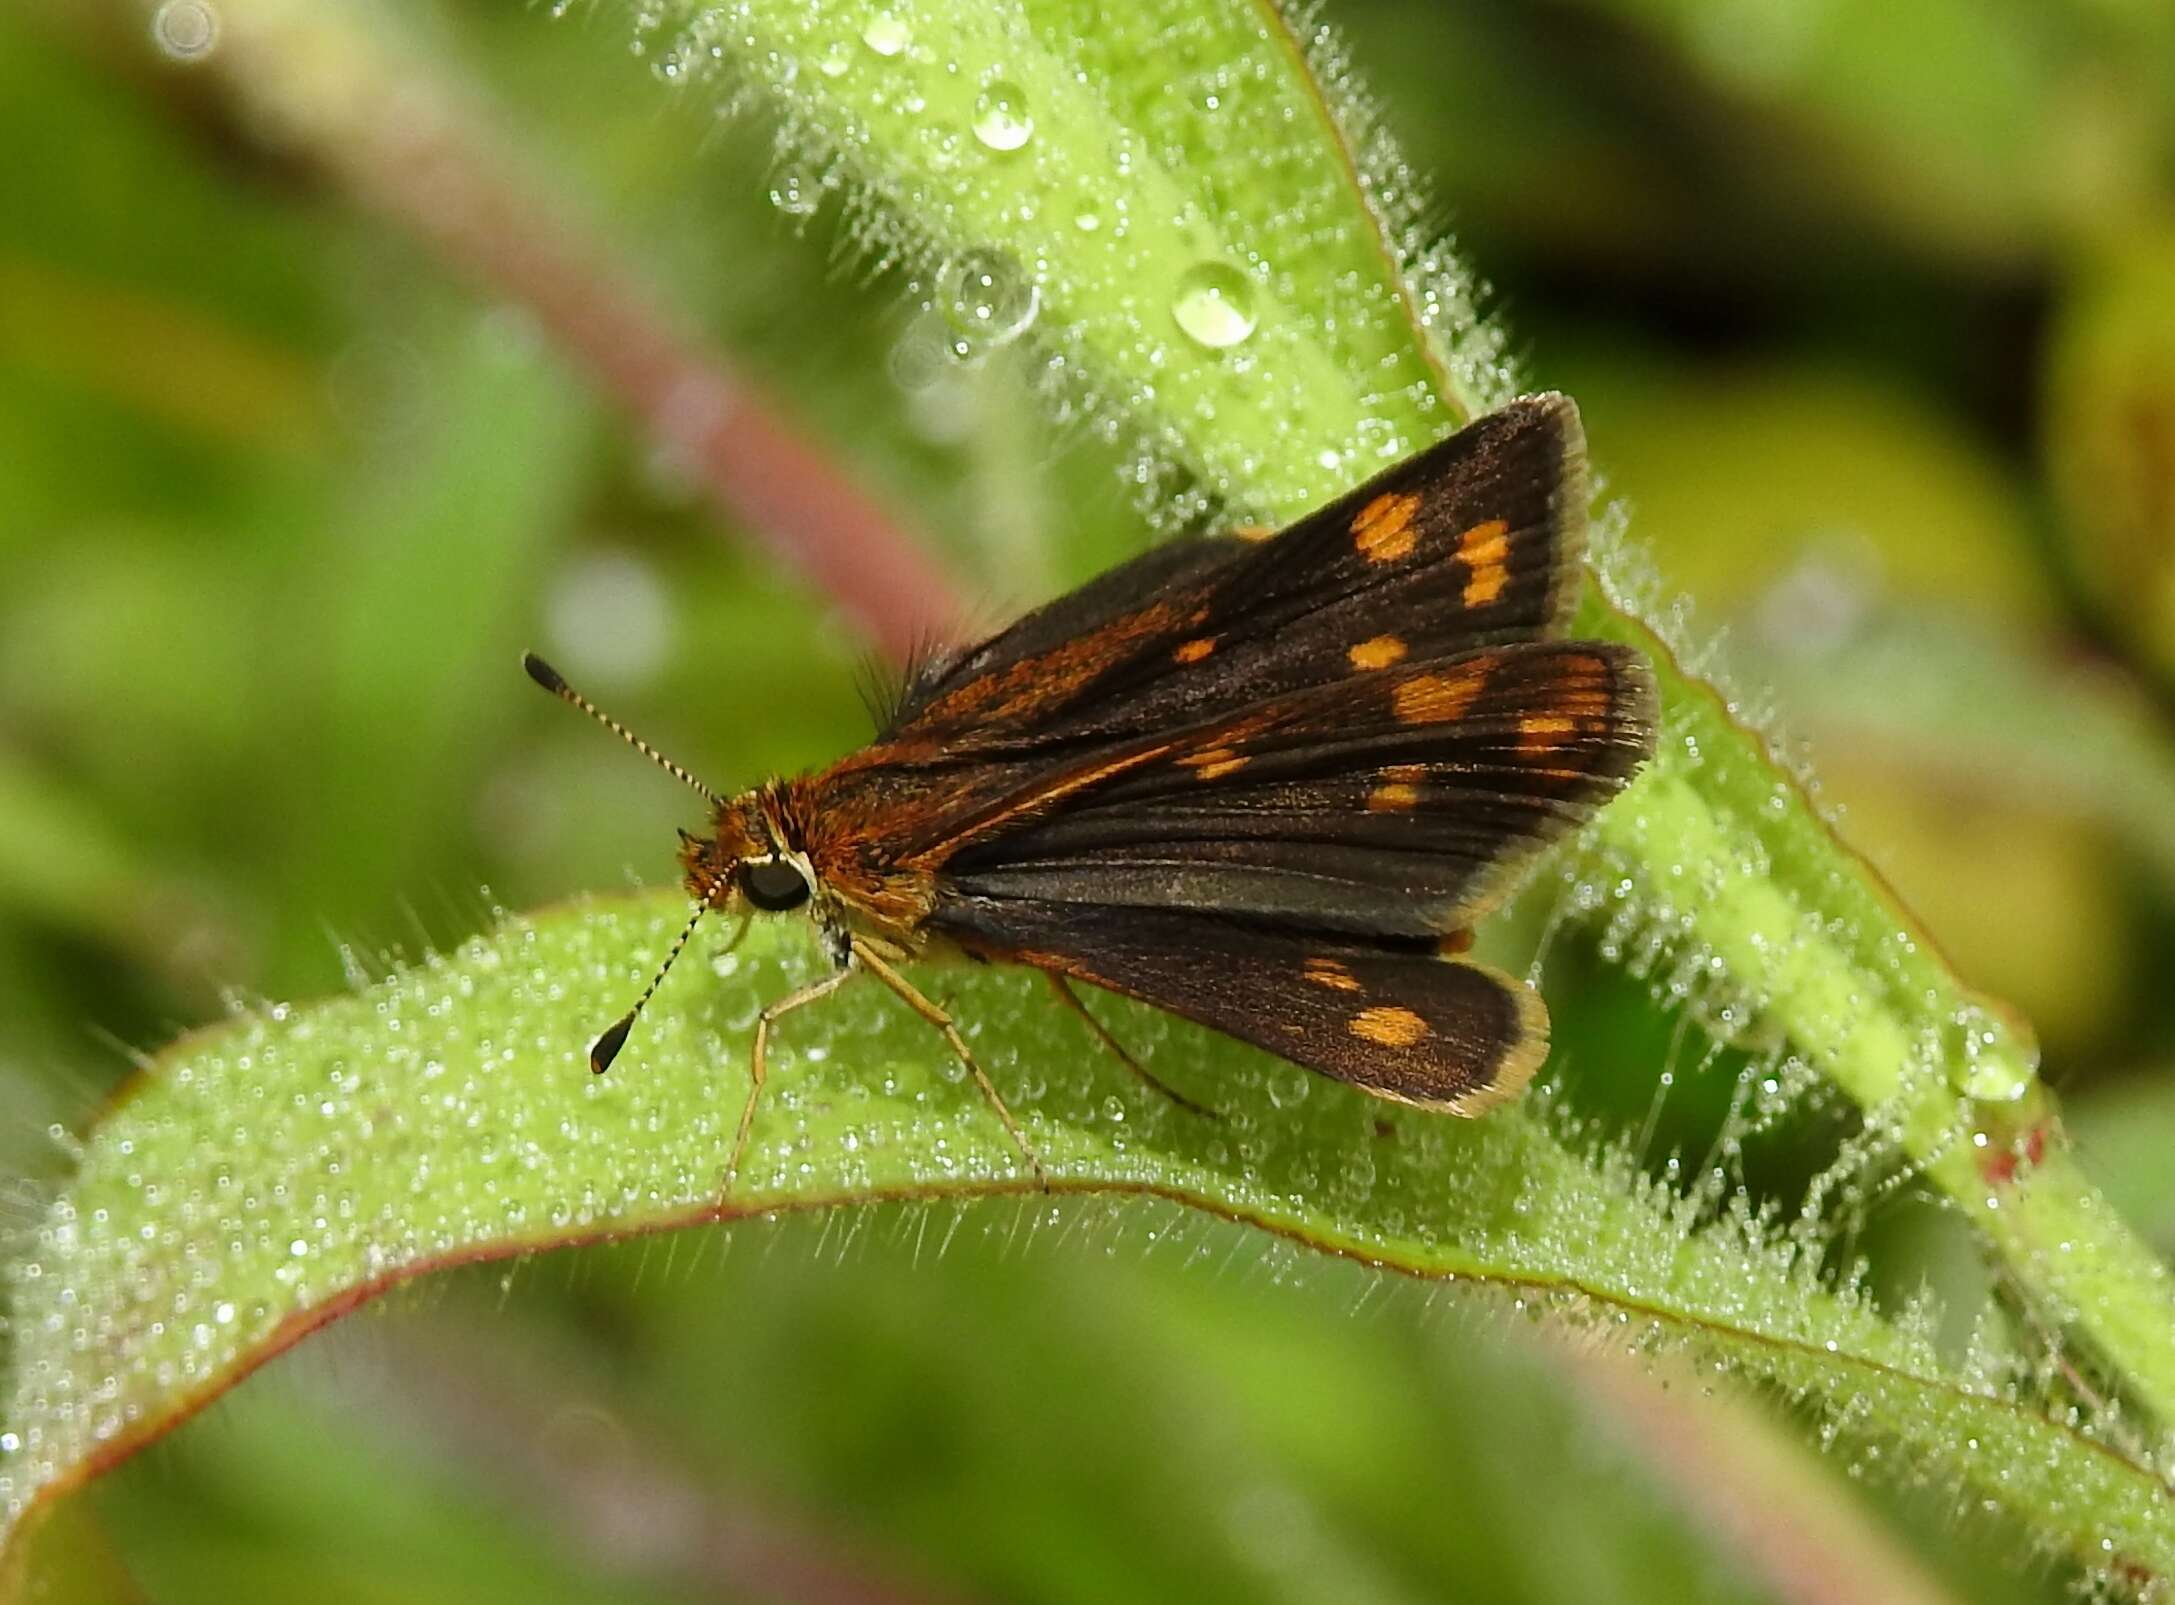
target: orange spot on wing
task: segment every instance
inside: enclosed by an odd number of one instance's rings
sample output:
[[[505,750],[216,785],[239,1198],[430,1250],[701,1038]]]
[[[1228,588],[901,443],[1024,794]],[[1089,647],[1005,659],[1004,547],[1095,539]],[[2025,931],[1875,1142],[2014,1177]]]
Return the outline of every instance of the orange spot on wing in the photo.
[[[1179,664],[1191,664],[1206,658],[1214,652],[1217,643],[1212,636],[1185,641],[1173,650],[1172,657]]]
[[[1229,533],[1232,538],[1252,543],[1263,542],[1273,538],[1279,531],[1273,526],[1254,524],[1235,526]]]
[[[1547,700],[1555,716],[1610,720],[1619,705],[1620,692],[1612,665],[1602,657],[1567,654],[1559,673],[1549,688]]]
[[[1439,957],[1454,958],[1469,951],[1473,945],[1474,933],[1467,928],[1447,933],[1437,941],[1436,950]]]
[[[1462,594],[1463,605],[1470,609],[1495,602],[1507,584],[1508,526],[1504,520],[1494,519],[1473,526],[1462,533],[1458,543],[1458,556],[1467,566],[1469,572]]]
[[[1400,722],[1408,724],[1448,723],[1462,716],[1483,687],[1486,675],[1484,666],[1474,665],[1443,672],[1419,674],[1396,685],[1392,692],[1393,711]]]
[[[1363,1009],[1348,1022],[1348,1030],[1355,1036],[1384,1047],[1399,1048],[1409,1047],[1429,1036],[1430,1029],[1424,1019],[1412,1010],[1399,1006],[1378,1006]]]
[[[1414,549],[1418,533],[1412,528],[1412,519],[1420,504],[1420,496],[1412,493],[1385,492],[1369,502],[1354,519],[1351,529],[1356,549],[1369,562],[1384,563],[1403,558]]]
[[[1567,738],[1578,731],[1579,723],[1577,719],[1562,715],[1539,714],[1528,716],[1520,721],[1519,732],[1521,747],[1529,751],[1544,752],[1563,746]]]
[[[1397,635],[1383,634],[1362,642],[1349,649],[1348,658],[1355,670],[1369,671],[1390,667],[1404,658],[1408,650],[1406,643]]]
[[[1250,760],[1229,747],[1219,746],[1204,749],[1188,754],[1178,760],[1181,765],[1195,769],[1198,780],[1211,781],[1244,768]]]
[[[1333,959],[1315,957],[1305,960],[1303,973],[1305,980],[1337,991],[1356,992],[1361,990],[1361,984],[1344,965]]]
[[[1404,811],[1413,808],[1421,798],[1416,786],[1404,783],[1390,783],[1375,787],[1368,794],[1365,804],[1368,811]]]

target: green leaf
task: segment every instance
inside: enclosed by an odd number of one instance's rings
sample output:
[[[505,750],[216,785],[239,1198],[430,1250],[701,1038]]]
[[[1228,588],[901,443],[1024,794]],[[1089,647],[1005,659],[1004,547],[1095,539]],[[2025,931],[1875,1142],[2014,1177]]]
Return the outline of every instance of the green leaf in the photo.
[[[938,1037],[875,982],[858,982],[786,1024],[739,1188],[721,1203],[719,1184],[744,1094],[748,1038],[759,1006],[824,969],[814,945],[788,921],[760,926],[708,976],[676,974],[610,1076],[586,1070],[590,1031],[619,1011],[681,919],[678,899],[655,896],[526,918],[343,1000],[255,1012],[176,1044],[118,1102],[8,1273],[15,1355],[0,1444],[0,1491],[10,1522],[169,1427],[276,1352],[384,1287],[444,1265],[715,1218],[859,1199],[964,1196],[1028,1189],[1018,1154]],[[1098,1004],[1116,1034],[1224,1117],[1202,1120],[1141,1087],[1025,974],[927,969],[1024,1123],[1058,1188],[1164,1196],[1418,1277],[1479,1280],[1593,1318],[1632,1343],[1692,1343],[1713,1362],[1781,1386],[1851,1434],[1905,1442],[1916,1464],[2029,1519],[2038,1533],[2084,1558],[2109,1553],[2155,1570],[2175,1564],[2160,1486],[2149,1471],[2029,1405],[2004,1378],[1996,1353],[1944,1365],[1925,1336],[1822,1282],[1813,1257],[1733,1214],[1700,1226],[1681,1200],[1613,1159],[1590,1160],[1534,1107],[1469,1124],[1397,1110],[1146,1008]]]

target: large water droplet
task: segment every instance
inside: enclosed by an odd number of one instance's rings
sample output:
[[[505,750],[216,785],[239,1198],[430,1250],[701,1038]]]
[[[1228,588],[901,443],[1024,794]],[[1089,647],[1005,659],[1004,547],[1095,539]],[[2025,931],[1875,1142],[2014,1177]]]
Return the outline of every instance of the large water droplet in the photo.
[[[825,77],[836,78],[841,76],[850,68],[852,55],[849,45],[842,41],[837,41],[830,44],[818,59],[818,69]]]
[[[893,382],[909,394],[920,392],[938,383],[953,366],[948,359],[954,339],[934,316],[925,316],[911,325],[896,342],[888,359],[888,368]]]
[[[910,42],[911,34],[906,24],[891,11],[878,11],[861,33],[864,44],[879,56],[892,57],[901,53]]]
[[[976,138],[989,149],[1004,152],[1020,149],[1032,137],[1034,126],[1024,91],[1016,84],[1000,80],[989,84],[977,98],[972,130]]]
[[[217,44],[220,28],[218,14],[206,0],[165,0],[154,15],[152,26],[153,37],[159,48],[168,55],[179,60],[196,60],[208,55]]]
[[[958,257],[946,276],[945,316],[960,338],[954,350],[964,357],[1011,343],[1033,323],[1039,309],[1039,290],[1034,280],[1000,252],[977,248]]]
[[[1950,1082],[1958,1091],[1985,1102],[2012,1102],[2026,1096],[2035,1081],[2036,1055],[1989,1010],[1975,1003],[1966,1003],[1953,1011],[1947,1045]]]
[[[1171,310],[1175,321],[1192,340],[1209,349],[1221,349],[1236,345],[1248,337],[1256,326],[1252,284],[1238,269],[1222,261],[1204,261],[1189,269],[1183,276]]]

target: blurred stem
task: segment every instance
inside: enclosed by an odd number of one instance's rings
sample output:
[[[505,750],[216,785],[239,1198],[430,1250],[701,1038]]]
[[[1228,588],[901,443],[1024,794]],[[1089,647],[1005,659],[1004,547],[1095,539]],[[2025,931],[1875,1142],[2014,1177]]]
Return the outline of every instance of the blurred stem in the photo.
[[[872,641],[897,660],[957,615],[955,584],[928,548],[855,484],[834,456],[805,439],[691,330],[692,320],[668,307],[638,273],[525,179],[483,127],[497,114],[471,111],[477,90],[449,80],[386,36],[392,24],[381,9],[365,24],[350,6],[293,0],[223,0],[217,63],[257,126],[335,174],[362,199],[425,241],[488,292],[524,309],[600,388],[640,418],[657,448],[702,485],[718,508],[837,605]]]

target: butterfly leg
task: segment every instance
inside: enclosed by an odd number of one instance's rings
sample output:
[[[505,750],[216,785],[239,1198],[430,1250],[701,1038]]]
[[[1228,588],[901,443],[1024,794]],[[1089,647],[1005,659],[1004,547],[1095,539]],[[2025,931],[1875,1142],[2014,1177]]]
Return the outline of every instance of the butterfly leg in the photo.
[[[1087,1008],[1066,978],[1053,971],[1043,971],[1045,975],[1063,1002],[1082,1019],[1101,1044],[1143,1083],[1184,1109],[1204,1118],[1222,1119],[1219,1113],[1185,1096],[1144,1067]]]
[[[742,912],[731,935],[723,945],[712,952],[712,963],[733,953],[747,934],[752,921],[752,913]]]
[[[856,937],[853,944],[853,955],[925,1020],[940,1030],[957,1058],[970,1073],[984,1097],[1001,1120],[1012,1141],[1033,1172],[1038,1184],[1046,1190],[1050,1182],[1039,1156],[985,1072],[981,1069],[949,1014],[923,994],[898,971]]]
[[[769,1035],[778,1018],[827,995],[851,977],[851,969],[840,969],[822,979],[803,986],[766,1006],[757,1017],[750,1059],[751,1086],[740,1117],[736,1135],[725,1174],[723,1192],[729,1194],[749,1140],[753,1119],[767,1077],[766,1060]]]

